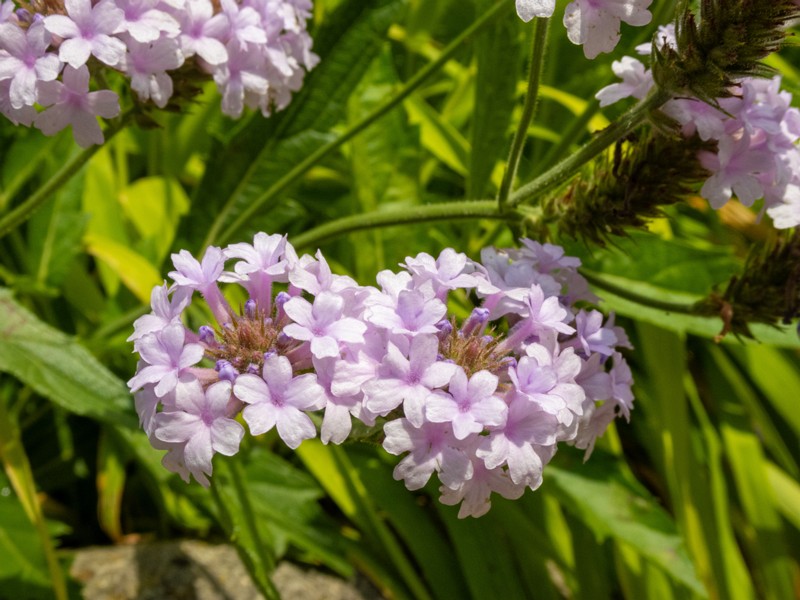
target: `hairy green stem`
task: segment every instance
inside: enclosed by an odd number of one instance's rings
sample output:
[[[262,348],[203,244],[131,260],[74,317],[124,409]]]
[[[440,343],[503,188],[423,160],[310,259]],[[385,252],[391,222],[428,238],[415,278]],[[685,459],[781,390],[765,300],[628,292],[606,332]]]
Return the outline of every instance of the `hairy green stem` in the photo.
[[[609,125],[575,153],[571,155],[532,181],[515,191],[509,199],[508,206],[515,207],[536,200],[544,194],[553,190],[579,172],[584,165],[597,156],[612,144],[626,136],[643,122],[652,110],[656,109],[670,99],[670,94],[659,89],[655,88],[649,95]]]
[[[663,301],[652,298],[633,292],[629,288],[612,283],[598,274],[581,268],[579,272],[590,284],[625,299],[641,305],[671,313],[691,315],[699,315],[694,304],[688,304]]]
[[[56,192],[79,172],[84,165],[103,147],[97,144],[85,149],[64,165],[55,175],[21,204],[0,218],[0,239],[30,218],[34,212]],[[126,126],[132,114],[131,110],[127,111],[118,120],[105,131],[105,139],[106,143]]]
[[[263,205],[276,197],[294,183],[323,158],[363,131],[398,105],[418,88],[422,83],[446,64],[456,53],[467,39],[475,35],[505,10],[511,10],[508,2],[497,2],[447,46],[436,60],[428,64],[407,81],[398,92],[338,137],[309,155],[259,196],[221,233],[224,217],[227,213],[227,205],[216,219],[206,237],[203,246],[205,248],[215,243],[223,243],[229,240]]]
[[[516,211],[502,213],[498,210],[496,202],[489,200],[448,202],[376,211],[343,217],[319,226],[292,238],[293,245],[297,248],[315,246],[324,241],[349,233],[361,230],[407,224],[447,220],[489,219],[498,220],[518,221],[522,219],[522,214]]]
[[[534,27],[531,58],[527,92],[521,118],[512,143],[504,174],[498,193],[498,205],[501,210],[505,209],[516,175],[527,137],[529,127],[535,113],[546,51],[550,18],[536,18]]]

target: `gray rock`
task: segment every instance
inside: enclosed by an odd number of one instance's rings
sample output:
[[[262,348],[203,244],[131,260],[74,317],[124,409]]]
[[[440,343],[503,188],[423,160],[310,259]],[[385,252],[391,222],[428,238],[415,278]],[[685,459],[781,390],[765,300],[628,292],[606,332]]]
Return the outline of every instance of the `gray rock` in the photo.
[[[213,545],[197,541],[145,543],[128,546],[100,547],[84,549],[77,552],[71,570],[71,575],[84,585],[83,594],[87,600],[259,600],[263,598],[254,587],[234,548],[226,545]],[[282,561],[272,578],[283,600],[380,600],[380,596],[368,582],[359,577],[353,582],[345,581],[333,575]]]

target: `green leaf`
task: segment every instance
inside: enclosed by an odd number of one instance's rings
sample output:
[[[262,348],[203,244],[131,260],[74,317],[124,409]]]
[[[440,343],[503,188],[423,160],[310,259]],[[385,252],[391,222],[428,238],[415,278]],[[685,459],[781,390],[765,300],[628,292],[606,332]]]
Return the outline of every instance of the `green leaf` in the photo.
[[[117,542],[122,539],[121,509],[126,480],[126,465],[125,454],[118,437],[105,430],[101,437],[98,452],[97,488],[98,492],[98,520],[104,532],[113,540]]]
[[[36,175],[42,163],[53,151],[63,136],[53,137],[44,137],[35,133],[31,133],[17,138],[11,146],[6,158],[2,162],[2,169],[0,179],[0,213],[7,208],[8,203],[25,184]]]
[[[739,371],[719,347],[707,347],[707,353],[702,356],[709,383],[718,394],[721,420],[720,430],[740,505],[746,519],[743,525],[745,529],[745,548],[760,583],[760,596],[777,600],[791,597],[794,589],[793,563],[787,551],[786,541],[772,488],[769,481],[763,441],[753,432],[749,416],[744,409],[752,400],[747,398],[752,392],[741,379]]]
[[[683,241],[662,239],[654,234],[632,231],[629,238],[615,239],[615,245],[600,252],[589,253],[584,245],[577,244],[567,245],[570,251],[581,257],[584,266],[593,271],[647,284],[663,291],[705,296],[716,285],[726,282],[741,267],[727,247],[700,247]]]
[[[458,131],[417,94],[412,94],[404,103],[407,112],[411,123],[420,127],[422,145],[436,158],[461,175],[466,176],[468,172],[467,163],[470,151],[468,143]]]
[[[800,440],[800,413],[797,409],[797,394],[800,394],[800,374],[798,370],[797,361],[790,356],[767,346],[750,345],[740,348],[730,348],[737,360],[782,418],[792,429],[796,437]],[[794,389],[794,394],[786,392]]]
[[[381,461],[373,451],[357,452],[355,447],[349,454],[360,474],[368,492],[377,506],[409,549],[436,598],[466,598],[467,590],[463,580],[463,573],[452,552],[452,544],[441,536],[440,525],[432,519],[430,515],[405,488],[402,482],[396,481],[392,475],[392,466]]]
[[[142,256],[146,257],[151,264],[157,266],[161,264],[171,248],[181,216],[189,210],[189,199],[181,185],[174,178],[158,177],[146,177],[137,180],[122,190],[120,194],[120,202],[127,217],[132,223],[142,238],[136,245]]]
[[[80,242],[87,219],[86,215],[81,213],[81,196],[83,189],[83,178],[79,176],[69,181],[55,197],[46,203],[42,209],[34,214],[27,226],[29,247],[28,259],[30,272],[35,278],[37,282],[54,286],[60,286],[68,276],[74,260],[81,250]]]
[[[87,252],[97,258],[110,269],[141,302],[148,304],[152,289],[162,283],[163,279],[158,271],[147,259],[128,247],[103,236],[88,233],[84,238]]]
[[[457,518],[458,508],[443,505],[437,502],[436,506],[443,520],[473,599],[495,598],[523,600],[530,597],[523,585],[523,580],[518,572],[513,548],[508,539],[509,532],[505,531],[491,511],[479,519],[461,519]]]
[[[132,411],[132,398],[124,384],[93,357],[85,348],[65,334],[40,321],[31,313],[18,304],[7,289],[0,288],[0,371],[8,372],[40,394],[73,413],[94,418],[104,422],[120,424],[129,427],[136,427],[138,421]]]
[[[286,550],[286,542],[291,543],[302,551],[307,560],[324,564],[344,577],[352,577],[353,569],[343,556],[343,548],[339,542],[337,528],[323,519],[318,502],[325,494],[311,476],[272,453],[257,447],[248,454],[245,469],[254,510],[268,527],[270,535],[274,538],[276,556],[280,557]]]
[[[521,57],[525,54],[519,41],[520,23],[517,15],[511,12],[495,20],[490,27],[475,39],[475,52],[477,64],[477,72],[475,76],[475,94],[472,121],[467,189],[467,198],[483,198],[488,191],[491,175],[498,160],[504,160],[510,143],[509,130],[517,97],[516,90],[520,69]],[[494,0],[477,0],[477,13],[482,13]]]
[[[643,556],[660,567],[673,578],[700,596],[706,597],[706,593],[687,554],[683,541],[672,520],[640,484],[622,470],[620,463],[609,456],[596,451],[588,463],[582,466],[577,463],[570,469],[549,465],[547,471],[547,480],[552,487],[547,488],[559,497],[567,509],[584,522],[600,540],[610,537],[626,543]]]
[[[777,508],[784,518],[788,520],[800,532],[800,511],[797,510],[800,505],[800,484],[775,465],[767,461],[766,466],[767,476],[773,491]]]
[[[82,204],[83,212],[90,216],[86,229],[86,235],[96,235],[128,247],[130,243],[123,212],[118,201],[118,176],[109,146],[99,150],[86,166]],[[119,288],[120,279],[112,269],[103,264],[100,268],[101,281],[109,296],[115,296]]]
[[[289,169],[277,171],[269,166],[286,154],[286,144],[310,144],[311,139],[330,141],[330,129],[344,117],[347,99],[366,71],[380,47],[385,41],[385,34],[390,25],[398,21],[405,4],[404,0],[349,0],[341,5],[323,24],[315,36],[315,49],[322,61],[308,76],[302,91],[295,96],[289,109],[266,120],[258,114],[245,122],[229,140],[215,143],[212,149],[205,175],[193,202],[205,209],[193,211],[184,230],[199,243],[199,235],[208,230],[209,215],[214,215],[220,232]]]
[[[678,334],[691,334],[714,340],[724,326],[721,318],[703,317],[667,311],[629,300],[604,289],[595,289],[601,300],[601,306],[605,309],[636,320],[654,325]],[[786,348],[800,348],[800,339],[795,328],[779,326],[773,327],[761,324],[753,324],[749,327],[755,339],[727,335],[720,343],[736,345],[765,344]],[[662,288],[627,277],[603,274],[602,278],[614,285],[642,297],[689,306],[702,299],[701,296],[687,294]]]
[[[45,557],[38,534],[11,488],[4,474],[0,470],[0,557],[0,589],[6,598],[30,598],[34,600],[52,598],[52,590]]]

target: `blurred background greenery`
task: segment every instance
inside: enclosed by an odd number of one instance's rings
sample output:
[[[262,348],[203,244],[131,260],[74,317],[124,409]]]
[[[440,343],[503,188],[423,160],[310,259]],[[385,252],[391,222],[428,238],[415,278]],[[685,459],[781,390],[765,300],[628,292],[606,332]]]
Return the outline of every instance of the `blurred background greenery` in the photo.
[[[0,241],[0,598],[49,598],[77,548],[142,539],[196,538],[223,541],[239,517],[229,467],[219,456],[214,468],[229,515],[220,514],[210,492],[168,473],[140,430],[125,383],[136,367],[127,338],[133,320],[148,309],[150,291],[169,271],[169,252],[251,239],[256,230],[295,236],[346,215],[494,196],[522,102],[530,29],[515,16],[512,3],[399,105],[358,135],[298,171],[298,165],[354,126],[386,101],[494,3],[490,0],[316,0],[313,37],[322,61],[288,109],[268,120],[252,114],[235,123],[223,117],[212,84],[179,114],[149,113],[106,144],[26,222]],[[292,454],[272,435],[246,442],[243,467],[259,530],[275,557],[311,564],[348,578],[360,570],[389,598],[766,598],[781,600],[800,596],[800,357],[797,330],[753,328],[760,343],[730,337],[715,345],[719,320],[669,314],[599,289],[603,310],[615,310],[632,338],[636,405],[631,421],[609,430],[585,465],[580,452],[564,447],[546,470],[542,487],[513,502],[497,498],[483,519],[457,520],[456,509],[438,504],[435,485],[413,494],[391,478],[395,458],[366,443],[331,448],[310,440]],[[648,228],[601,250],[567,239],[558,240],[606,282],[659,300],[697,300],[741,270],[748,248],[770,235],[749,210],[734,204],[717,214],[700,199],[672,207]],[[658,0],[652,8],[658,20],[647,30],[625,29],[616,53],[588,62],[557,22],[552,27],[539,108],[519,172],[523,182],[566,155],[623,110],[615,106],[600,112],[592,95],[612,80],[611,60],[632,52],[672,12],[672,1]],[[514,236],[504,223],[474,220],[415,224],[360,232],[325,241],[322,248],[334,268],[366,284],[408,256],[453,247],[476,258],[484,245],[514,245]],[[85,158],[68,131],[50,139],[2,121],[0,125],[0,217],[43,187],[64,164]],[[788,48],[768,61],[783,73],[785,88],[799,93],[798,49]]]

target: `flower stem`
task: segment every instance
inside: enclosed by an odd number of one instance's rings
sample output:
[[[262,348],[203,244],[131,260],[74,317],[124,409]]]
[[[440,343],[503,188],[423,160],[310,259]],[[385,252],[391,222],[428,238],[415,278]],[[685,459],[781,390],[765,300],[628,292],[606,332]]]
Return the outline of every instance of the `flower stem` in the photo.
[[[498,205],[501,210],[505,209],[517,171],[527,137],[528,131],[535,112],[546,50],[550,18],[536,18],[534,27],[530,68],[527,92],[521,118],[512,143],[504,174],[498,194]]]
[[[324,241],[356,231],[398,225],[446,220],[486,219],[516,221],[521,220],[523,215],[516,211],[501,213],[497,207],[496,202],[489,200],[447,202],[400,208],[389,210],[381,210],[344,217],[326,223],[292,238],[293,245],[297,248],[315,246]]]
[[[68,162],[50,179],[21,204],[0,218],[0,239],[30,218],[34,212],[56,192],[78,173],[81,169],[94,155],[103,146],[93,145],[76,155]],[[127,111],[112,125],[105,132],[106,143],[126,126],[132,114],[131,110]]]
[[[688,304],[663,301],[639,294],[630,290],[629,288],[611,282],[596,273],[580,268],[579,272],[590,284],[620,297],[638,304],[671,313],[691,315],[699,315],[694,304]]]
[[[202,247],[227,242],[262,206],[277,196],[301,177],[323,158],[363,131],[398,105],[419,87],[428,78],[446,64],[456,53],[467,39],[475,35],[505,10],[510,9],[508,2],[497,2],[445,48],[437,59],[427,65],[410,78],[397,93],[335,139],[316,150],[282,177],[262,194],[252,201],[244,211],[226,228],[220,233],[224,223],[224,218],[228,211],[228,205],[222,210],[209,231]]]
[[[533,201],[567,181],[585,165],[612,144],[624,137],[642,123],[647,117],[650,112],[665,103],[672,96],[656,87],[649,95],[625,113],[576,152],[541,175],[511,194],[507,205],[513,207]]]

